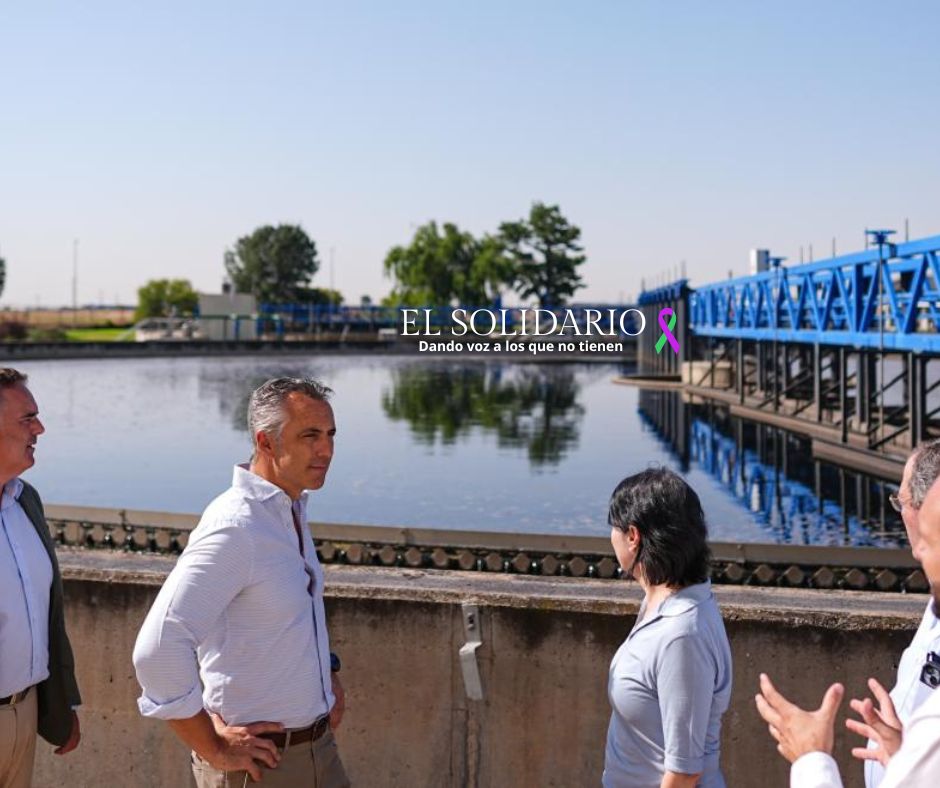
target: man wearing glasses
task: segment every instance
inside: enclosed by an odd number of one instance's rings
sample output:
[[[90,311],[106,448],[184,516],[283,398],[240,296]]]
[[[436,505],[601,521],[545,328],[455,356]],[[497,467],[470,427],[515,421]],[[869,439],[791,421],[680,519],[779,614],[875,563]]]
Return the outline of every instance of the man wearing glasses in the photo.
[[[865,759],[865,788],[878,788],[884,776],[885,763],[901,745],[901,731],[913,714],[933,693],[940,684],[940,621],[935,612],[932,600],[928,600],[924,615],[911,643],[903,652],[898,668],[896,683],[890,694],[890,704],[883,686],[873,679],[868,683],[879,703],[882,720],[872,711],[862,724],[851,720],[850,729],[869,738],[867,750],[858,754]],[[940,475],[940,440],[933,440],[920,445],[907,460],[898,493],[889,497],[891,505],[901,515],[915,558],[918,552],[919,536],[919,513],[930,488]]]
[[[330,653],[323,599],[323,575],[306,522],[306,491],[322,488],[333,454],[335,426],[328,388],[311,379],[277,378],[254,390],[247,410],[254,450],[250,465],[235,466],[232,486],[209,505],[141,627],[134,652],[134,663],[143,692],[138,703],[143,715],[166,720],[192,752],[192,767],[198,788],[247,784],[249,778],[269,786],[315,785],[319,788],[342,788],[349,785],[332,733],[342,718],[344,703],[338,660]]]
[[[864,721],[846,720],[847,728],[870,739],[868,748],[854,748],[854,757],[877,761],[884,769],[866,772],[866,783],[884,788],[935,788],[940,780],[940,692],[936,689],[940,675],[940,662],[937,658],[937,619],[940,613],[940,446],[933,440],[919,448],[906,465],[898,496],[892,496],[892,505],[902,513],[916,559],[920,561],[931,586],[931,597],[925,617],[911,645],[905,650],[898,674],[898,681],[890,697],[873,678],[868,683],[880,706],[876,709],[871,699],[853,700],[850,705]],[[760,675],[761,692],[756,698],[758,710],[778,744],[778,751],[792,763],[790,778],[791,788],[842,788],[841,778],[832,755],[835,719],[844,691],[842,684],[832,684],[817,711],[806,711],[789,702],[776,689],[766,675]]]

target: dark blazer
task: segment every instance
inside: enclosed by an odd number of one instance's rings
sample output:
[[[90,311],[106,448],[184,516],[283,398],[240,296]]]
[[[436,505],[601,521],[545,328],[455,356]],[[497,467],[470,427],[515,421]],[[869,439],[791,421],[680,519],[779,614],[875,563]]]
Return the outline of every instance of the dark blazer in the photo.
[[[30,485],[24,482],[19,502],[43,542],[52,565],[53,577],[50,598],[49,623],[49,677],[38,685],[38,733],[47,741],[56,746],[64,745],[70,737],[72,726],[72,708],[80,704],[81,699],[74,673],[74,658],[66,631],[64,616],[63,585],[56,556],[55,546],[47,526],[41,501],[37,491]]]

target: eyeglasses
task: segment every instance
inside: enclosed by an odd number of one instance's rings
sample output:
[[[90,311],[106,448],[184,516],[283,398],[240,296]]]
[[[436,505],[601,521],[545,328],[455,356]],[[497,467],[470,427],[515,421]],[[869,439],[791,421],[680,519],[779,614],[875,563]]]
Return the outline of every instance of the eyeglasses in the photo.
[[[912,505],[911,500],[905,501],[897,494],[891,494],[888,498],[890,504],[896,512],[901,513],[904,507],[915,508],[919,508]]]

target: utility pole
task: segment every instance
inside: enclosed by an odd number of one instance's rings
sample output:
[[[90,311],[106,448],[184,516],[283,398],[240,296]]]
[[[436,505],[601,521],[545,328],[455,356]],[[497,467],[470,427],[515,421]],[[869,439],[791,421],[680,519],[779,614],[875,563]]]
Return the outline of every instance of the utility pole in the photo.
[[[78,249],[79,239],[75,238],[73,241],[73,264],[72,287],[72,322],[73,328],[77,326],[77,288],[78,266]]]

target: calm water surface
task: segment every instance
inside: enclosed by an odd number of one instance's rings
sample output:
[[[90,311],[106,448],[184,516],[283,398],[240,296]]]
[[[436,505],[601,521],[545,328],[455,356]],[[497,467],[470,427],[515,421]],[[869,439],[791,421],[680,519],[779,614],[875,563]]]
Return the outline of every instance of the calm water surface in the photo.
[[[339,356],[314,360],[237,358],[163,359],[23,362],[48,432],[39,439],[36,466],[26,475],[52,503],[197,513],[231,482],[231,465],[248,459],[251,444],[244,421],[247,397],[254,386],[275,374],[314,375],[332,387],[338,432],[335,455],[326,486],[311,496],[309,516],[320,521],[505,531],[607,535],[606,501],[622,477],[657,463],[682,471],[701,495],[714,540],[851,544],[895,544],[903,531],[883,499],[895,487],[810,460],[808,444],[791,435],[738,422],[717,411],[683,405],[674,394],[644,392],[610,382],[621,371],[613,365],[547,365]]]

